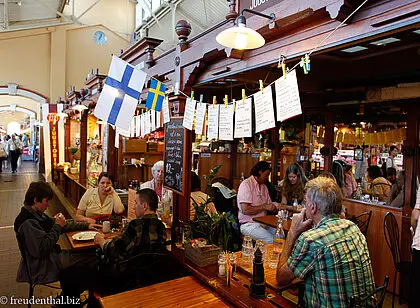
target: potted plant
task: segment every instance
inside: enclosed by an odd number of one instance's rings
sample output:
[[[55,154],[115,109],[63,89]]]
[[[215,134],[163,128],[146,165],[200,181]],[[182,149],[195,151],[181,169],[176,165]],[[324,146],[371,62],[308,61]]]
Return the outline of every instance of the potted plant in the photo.
[[[218,171],[223,165],[219,165],[210,170],[210,174],[203,176],[207,183],[207,187],[206,191],[209,196],[207,200],[203,200],[203,202],[198,203],[193,200],[193,205],[195,209],[195,220],[189,221],[188,225],[191,231],[191,235],[187,236],[187,243],[190,238],[202,238],[206,239],[207,243],[215,245],[219,247],[223,250],[238,250],[237,244],[235,244],[232,240],[234,236],[234,231],[232,225],[235,221],[231,216],[231,213],[214,213],[208,214],[208,207],[209,203],[213,202],[212,181],[215,177]]]

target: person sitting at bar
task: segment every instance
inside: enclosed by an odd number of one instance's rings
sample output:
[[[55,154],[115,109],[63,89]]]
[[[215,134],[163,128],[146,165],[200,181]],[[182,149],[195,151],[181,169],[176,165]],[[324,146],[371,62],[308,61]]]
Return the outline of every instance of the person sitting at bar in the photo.
[[[368,179],[370,183],[369,187],[363,190],[364,193],[369,194],[374,197],[378,197],[378,200],[382,202],[386,202],[389,196],[391,187],[392,186],[390,182],[382,176],[382,173],[380,167],[375,165],[370,165],[367,171],[368,173]]]
[[[295,211],[294,206],[293,208],[294,203],[301,204],[304,199],[304,189],[307,179],[305,175],[301,166],[296,163],[292,163],[287,167],[283,181],[282,188],[282,194],[281,209],[286,209],[291,211]]]
[[[298,217],[294,218],[286,239],[286,243],[279,259],[276,276],[280,288],[286,286],[298,277],[305,282],[305,291],[303,299],[305,307],[347,307],[352,296],[365,297],[374,291],[375,285],[369,252],[365,237],[354,223],[349,220],[338,218],[342,208],[343,197],[340,188],[333,180],[322,177],[319,177],[308,182],[306,186],[306,206]]]
[[[405,174],[405,170],[402,170],[398,172],[396,179],[396,183],[392,185],[387,203],[390,206],[399,208],[403,206],[404,202],[404,188]]]
[[[82,197],[79,203],[76,213],[76,220],[82,222],[94,223],[96,222],[95,218],[104,215],[110,215],[113,213],[119,214],[123,213],[125,209],[118,195],[114,190],[109,176],[107,172],[101,172],[98,178],[98,187],[88,189]]]
[[[387,178],[389,182],[393,185],[396,184],[397,171],[396,170],[394,167],[389,167],[386,172]]]
[[[70,220],[66,220],[63,214],[59,213],[52,218],[44,213],[50,205],[50,201],[53,197],[53,191],[47,183],[39,181],[30,183],[24,199],[24,205],[15,220],[14,225],[14,229],[20,248],[26,257],[26,264],[22,258],[18,269],[17,278],[17,282],[29,282],[29,278],[36,284],[50,283],[58,280],[60,270],[69,266],[72,258],[66,258],[57,243],[61,234],[71,231],[86,230],[96,230],[101,228],[101,225],[90,224],[86,222],[75,222]],[[28,277],[29,272],[32,277]]]
[[[77,264],[64,270],[60,275],[60,281],[63,292],[66,296],[78,296],[86,290],[96,291],[100,292],[107,291],[112,291],[122,286],[114,284],[123,282],[130,283],[125,280],[132,269],[130,265],[119,267],[118,264],[142,253],[167,253],[166,244],[167,235],[165,227],[161,220],[157,217],[156,212],[158,205],[158,198],[156,193],[152,189],[146,188],[137,191],[135,206],[136,219],[134,219],[117,235],[109,240],[105,240],[104,236],[100,233],[96,234],[93,242],[99,246],[99,260],[89,263],[86,262]]]
[[[210,198],[207,194],[201,191],[201,181],[197,174],[193,171],[191,171],[191,183],[190,206],[190,220],[194,220],[195,218],[196,211],[194,205],[195,204],[199,206],[207,202]],[[206,208],[205,211],[206,211],[209,216],[213,213],[217,214],[217,211],[213,202],[210,202],[206,204]]]
[[[153,165],[152,170],[152,180],[146,182],[141,184],[140,188],[149,188],[155,191],[158,195],[159,201],[158,213],[163,221],[168,224],[171,224],[170,212],[170,208],[172,204],[173,196],[172,191],[168,190],[163,187],[164,163],[163,161],[158,161]]]
[[[264,161],[260,161],[251,169],[250,176],[241,183],[238,190],[237,198],[239,206],[238,209],[238,215],[241,233],[245,236],[249,235],[255,240],[263,240],[267,243],[272,243],[275,229],[270,227],[266,228],[253,220],[254,217],[266,216],[267,211],[274,211],[280,209],[280,204],[271,201],[267,187],[265,183],[271,173],[270,164]]]
[[[355,191],[356,193],[357,187],[357,183],[352,172],[352,166],[341,160],[337,160],[336,162],[340,163],[343,169],[344,173],[344,197],[348,198],[352,196]]]

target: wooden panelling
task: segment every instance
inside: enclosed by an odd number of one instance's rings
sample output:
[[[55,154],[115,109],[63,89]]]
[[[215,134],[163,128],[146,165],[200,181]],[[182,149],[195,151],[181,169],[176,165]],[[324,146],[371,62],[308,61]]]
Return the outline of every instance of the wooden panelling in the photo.
[[[385,241],[384,232],[384,217],[387,212],[392,212],[395,216],[398,223],[399,229],[401,232],[402,220],[402,213],[401,209],[391,208],[392,207],[374,205],[367,203],[349,199],[343,201],[343,205],[347,210],[347,217],[357,216],[362,213],[372,211],[372,214],[367,235],[367,241],[373,269],[376,284],[380,285],[383,283],[385,275],[391,276],[388,286],[388,290],[392,291],[394,276],[394,264],[391,252]],[[399,293],[398,282],[397,284],[397,293]]]
[[[199,159],[198,170],[198,174],[201,180],[201,187],[202,191],[206,191],[206,186],[207,184],[203,177],[205,175],[209,175],[211,169],[219,165],[222,165],[215,177],[223,177],[227,179],[232,182],[232,163],[231,154],[223,153],[200,153]]]

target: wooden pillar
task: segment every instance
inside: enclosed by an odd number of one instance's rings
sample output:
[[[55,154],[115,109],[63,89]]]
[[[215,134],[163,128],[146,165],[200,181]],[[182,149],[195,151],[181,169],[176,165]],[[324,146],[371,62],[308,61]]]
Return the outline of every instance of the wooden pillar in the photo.
[[[276,126],[276,127],[272,129],[271,137],[271,141],[274,146],[276,147],[272,150],[272,154],[271,161],[272,165],[271,182],[276,186],[279,179],[278,174],[279,168],[278,168],[280,156],[280,152],[279,131],[279,127]]]
[[[88,122],[88,113],[87,111],[83,111],[82,110],[81,115],[80,140],[80,152],[81,154],[79,170],[79,180],[83,180],[87,179],[87,133],[88,126],[87,128]]]
[[[115,144],[116,130],[114,129],[110,126],[108,126],[108,147],[106,155],[107,155],[106,160],[107,158],[107,171],[110,176],[114,181],[118,181],[117,176],[117,172],[119,157],[117,148],[115,148]],[[118,188],[124,188],[120,186],[120,183],[118,183]],[[109,124],[104,124],[107,125]]]
[[[64,145],[65,157],[65,161],[68,162],[69,162],[71,158],[70,155],[69,151],[70,143],[70,120],[67,116],[67,118],[65,118],[64,129],[64,140],[65,144]]]
[[[400,229],[402,261],[406,261],[410,260],[411,255],[410,251],[411,239],[410,240],[411,213],[416,201],[416,192],[419,162],[418,158],[420,154],[419,147],[419,127],[420,129],[419,121],[420,113],[417,105],[411,103],[407,108],[408,117],[407,124],[407,132],[406,139],[404,143],[404,168],[406,172],[404,190],[404,203],[402,211],[402,228]],[[400,274],[399,278],[400,294],[407,297],[404,290],[408,289],[406,284],[403,288],[403,282]]]
[[[333,166],[332,168],[333,162],[334,138],[334,118],[332,113],[328,111],[325,115],[326,128],[325,133],[324,142],[324,146],[329,149],[329,153],[328,155],[324,157],[324,172],[331,172],[332,174]]]

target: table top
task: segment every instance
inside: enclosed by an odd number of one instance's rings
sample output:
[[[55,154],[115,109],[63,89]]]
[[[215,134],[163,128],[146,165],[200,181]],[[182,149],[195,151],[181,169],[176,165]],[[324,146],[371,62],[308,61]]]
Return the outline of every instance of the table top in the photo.
[[[92,240],[82,241],[74,240],[72,237],[73,235],[83,231],[72,231],[66,233],[67,238],[71,246],[71,250],[80,250],[94,248],[98,247],[94,242],[92,238]],[[105,234],[100,231],[97,231],[102,234],[103,234],[105,239],[111,239],[117,235],[119,233],[112,233],[110,232]]]
[[[108,308],[116,307],[120,308],[127,307],[171,307],[175,306],[184,307],[230,307],[221,300],[221,299],[207,288],[202,285],[197,279],[191,276],[181,278],[145,287],[105,297],[100,299],[101,307]]]
[[[277,224],[278,220],[276,215],[265,215],[267,216],[254,217],[253,220],[260,223],[270,226],[270,227],[277,228]],[[292,220],[291,219],[287,219],[287,221],[282,223],[283,230],[287,232],[290,228]]]

